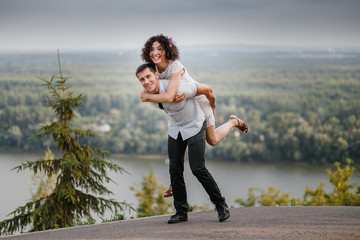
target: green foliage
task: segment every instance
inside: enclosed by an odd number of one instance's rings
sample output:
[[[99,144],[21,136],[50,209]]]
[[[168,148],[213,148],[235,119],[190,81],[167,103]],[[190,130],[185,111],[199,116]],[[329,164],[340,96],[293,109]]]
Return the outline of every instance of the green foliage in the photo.
[[[96,136],[91,130],[83,130],[72,128],[70,124],[76,115],[74,109],[82,105],[84,99],[82,94],[75,96],[67,84],[69,78],[61,76],[60,55],[58,59],[60,73],[59,77],[53,76],[49,81],[42,79],[47,87],[50,91],[50,96],[47,97],[47,106],[55,112],[57,117],[56,121],[42,127],[36,135],[43,139],[48,136],[51,136],[56,144],[58,152],[62,154],[61,158],[47,159],[42,159],[32,162],[27,162],[15,168],[18,171],[29,169],[35,175],[39,173],[44,173],[50,178],[57,175],[54,189],[51,193],[29,202],[10,213],[14,217],[0,222],[0,234],[11,234],[17,231],[22,230],[26,227],[30,227],[30,231],[36,231],[71,226],[85,218],[92,222],[91,212],[101,215],[107,210],[118,212],[119,210],[123,211],[125,207],[130,207],[126,202],[118,202],[113,199],[107,199],[99,196],[113,194],[102,184],[112,181],[107,174],[107,169],[122,173],[124,171],[121,167],[107,160],[108,152],[100,148],[78,142],[89,137],[93,138]]]
[[[301,205],[306,206],[360,206],[360,187],[357,187],[355,183],[349,184],[351,178],[357,169],[353,166],[352,167],[353,161],[349,159],[343,169],[338,161],[334,164],[336,171],[332,172],[329,168],[327,171],[329,175],[330,181],[334,187],[333,191],[329,193],[326,193],[323,188],[325,186],[325,182],[321,182],[318,187],[314,190],[308,188],[305,190],[304,199],[302,200],[294,198],[291,198],[289,193],[282,193],[276,188],[270,186],[266,192],[261,188],[249,188],[248,197],[246,200],[240,198],[236,199],[236,203],[246,207],[256,206],[256,204],[263,206],[297,206]],[[261,192],[259,197],[255,192],[257,191]]]
[[[111,222],[116,221],[125,220],[126,218],[124,214],[116,214],[109,219],[100,218],[102,219],[102,222]]]
[[[260,189],[258,188],[252,187],[248,189],[248,198],[245,200],[241,198],[238,198],[234,201],[242,206],[247,207],[253,207],[257,203],[258,197],[257,195],[256,197],[255,191],[257,191]]]
[[[332,164],[337,161],[343,163],[350,157],[357,164],[360,160],[360,101],[358,95],[360,91],[360,62],[359,53],[337,52],[342,57],[334,57],[331,52],[309,52],[304,57],[303,53],[285,52],[244,53],[238,52],[222,52],[216,57],[209,57],[205,54],[192,54],[184,55],[184,65],[195,80],[212,86],[216,95],[217,104],[216,113],[216,126],[220,125],[229,118],[230,114],[236,114],[245,119],[250,127],[247,135],[238,134],[238,130],[234,129],[225,140],[216,146],[207,148],[207,158],[211,159],[248,162],[254,161],[271,162],[304,162],[312,164]],[[90,129],[103,138],[82,141],[101,146],[114,153],[131,154],[166,154],[167,123],[163,111],[155,110],[150,104],[140,102],[138,97],[141,87],[133,73],[139,63],[138,52],[126,51],[121,54],[115,53],[84,53],[70,54],[66,57],[72,62],[66,65],[67,73],[78,80],[72,82],[72,89],[79,89],[87,95],[87,102],[76,110],[79,117],[73,126],[79,129]],[[44,92],[38,89],[38,83],[28,78],[34,75],[43,75],[52,61],[48,54],[1,55],[0,75],[0,151],[8,151],[15,148],[19,150],[46,150],[47,146],[54,150],[57,144],[50,138],[34,139],[30,142],[25,140],[35,134],[39,126],[53,122],[54,114],[46,109],[45,103],[38,103]]]
[[[76,226],[91,225],[96,223],[96,220],[90,217],[85,221],[79,221],[70,226],[71,227]]]
[[[290,201],[292,200],[289,193],[282,193],[282,195],[278,189],[273,187],[269,187],[267,191],[268,192],[262,192],[259,202],[262,206],[287,206]]]
[[[131,191],[132,190],[136,192],[136,196],[139,202],[139,205],[137,209],[138,213],[138,217],[144,217],[156,215],[161,215],[170,213],[169,208],[171,208],[171,203],[166,200],[163,196],[163,194],[166,189],[166,187],[158,183],[157,178],[153,171],[150,171],[149,175],[143,174],[143,180],[141,184],[141,189],[136,189],[135,187],[131,187]]]
[[[323,189],[325,183],[323,182],[318,186],[316,190],[306,189],[304,197],[303,205],[320,206],[360,206],[360,187],[356,187],[355,183],[348,184],[356,170],[356,167],[350,165],[354,162],[352,160],[348,159],[345,167],[343,169],[338,161],[334,164],[336,171],[332,172],[329,168],[327,171],[329,175],[330,181],[334,187],[333,191],[329,193],[325,193]]]
[[[255,206],[257,203],[262,206],[288,206],[291,201],[293,203],[300,200],[296,199],[291,198],[289,193],[282,193],[276,188],[271,186],[266,190],[268,191],[265,191],[261,188],[251,188],[249,189],[248,198],[245,200],[241,198],[238,198],[234,201],[242,206],[249,207]],[[260,192],[260,196],[256,195],[255,191]]]
[[[204,204],[199,206],[200,205],[194,205],[188,204],[188,212],[204,211],[206,211],[210,210],[210,206],[208,204]]]

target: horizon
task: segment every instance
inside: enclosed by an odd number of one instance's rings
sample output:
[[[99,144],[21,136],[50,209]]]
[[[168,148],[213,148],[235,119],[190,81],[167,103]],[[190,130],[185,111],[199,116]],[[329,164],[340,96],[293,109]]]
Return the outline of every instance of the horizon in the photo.
[[[354,53],[360,53],[360,47],[341,47],[341,46],[332,48],[324,46],[282,46],[260,45],[238,44],[211,44],[201,45],[195,44],[193,45],[177,45],[180,51],[193,52],[203,51],[226,52],[230,51],[242,53],[243,52],[261,53],[272,52],[310,52],[345,53],[351,52]],[[57,48],[51,49],[0,49],[0,54],[44,54],[57,52],[57,50],[68,53],[109,53],[113,52],[121,54],[125,52],[141,51],[141,48],[130,47],[128,48],[105,48],[103,49],[99,48],[93,49],[95,48],[81,48],[83,49],[75,48],[69,48],[61,49]]]

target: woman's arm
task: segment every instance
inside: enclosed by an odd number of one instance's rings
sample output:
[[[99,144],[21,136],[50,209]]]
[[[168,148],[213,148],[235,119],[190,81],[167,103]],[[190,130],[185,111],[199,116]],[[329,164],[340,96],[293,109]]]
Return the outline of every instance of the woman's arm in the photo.
[[[162,103],[167,102],[173,102],[174,99],[177,91],[178,91],[180,80],[181,75],[184,73],[184,69],[182,69],[178,72],[172,75],[166,92],[164,93],[156,94],[152,94],[144,92],[141,93],[140,96],[142,102]]]
[[[203,95],[207,96],[206,97],[209,101],[212,108],[212,110],[215,116],[216,101],[214,93],[211,86],[203,84],[197,83],[197,91],[196,96]]]

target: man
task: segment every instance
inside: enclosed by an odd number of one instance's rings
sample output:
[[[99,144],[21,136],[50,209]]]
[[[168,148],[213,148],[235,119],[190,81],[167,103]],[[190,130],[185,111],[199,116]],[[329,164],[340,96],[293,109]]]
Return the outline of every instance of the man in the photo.
[[[192,172],[202,185],[215,205],[218,213],[218,218],[220,222],[224,221],[230,217],[229,209],[215,181],[210,173],[205,166],[205,144],[206,134],[205,115],[201,108],[194,97],[203,94],[215,105],[214,96],[210,87],[206,85],[189,82],[180,82],[178,93],[185,93],[186,99],[180,102],[156,104],[159,108],[163,109],[166,113],[169,131],[168,144],[168,153],[170,161],[170,175],[176,212],[168,221],[169,224],[183,222],[188,220],[187,215],[188,207],[186,189],[183,175],[184,167],[184,158],[186,149],[188,146],[188,154],[190,166]],[[147,92],[155,94],[166,92],[167,86],[170,80],[159,80],[159,74],[152,65],[144,64],[138,67],[136,74],[141,84]]]

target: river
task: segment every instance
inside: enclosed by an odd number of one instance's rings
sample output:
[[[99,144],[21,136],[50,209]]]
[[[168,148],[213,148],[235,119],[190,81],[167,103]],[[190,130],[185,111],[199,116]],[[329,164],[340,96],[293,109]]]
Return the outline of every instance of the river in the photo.
[[[266,189],[270,186],[274,186],[282,192],[286,192],[290,193],[291,197],[298,197],[302,199],[306,186],[314,190],[322,180],[326,182],[325,190],[328,192],[333,188],[329,181],[328,175],[326,172],[326,167],[318,166],[303,166],[279,164],[237,163],[225,162],[207,161],[207,167],[217,182],[229,206],[239,207],[239,204],[235,203],[235,199],[240,197],[246,200],[249,187],[262,187]],[[23,205],[31,198],[28,185],[31,183],[30,172],[26,170],[18,173],[10,170],[14,167],[26,161],[33,161],[44,157],[39,154],[8,154],[2,153],[0,156],[0,187],[1,191],[0,204],[0,221],[6,218],[7,215],[17,207]],[[167,186],[169,185],[168,165],[165,159],[112,159],[130,173],[116,174],[112,172],[108,175],[118,184],[110,184],[106,186],[115,194],[109,197],[115,198],[118,201],[125,201],[132,204],[137,208],[138,202],[135,196],[135,192],[130,189],[135,183],[140,184],[142,180],[142,174],[148,174],[151,168],[154,171],[160,184]],[[191,205],[212,205],[207,195],[197,180],[192,174],[187,161],[185,162],[185,178],[188,194],[188,200]],[[360,176],[353,176],[352,181],[360,186]]]

